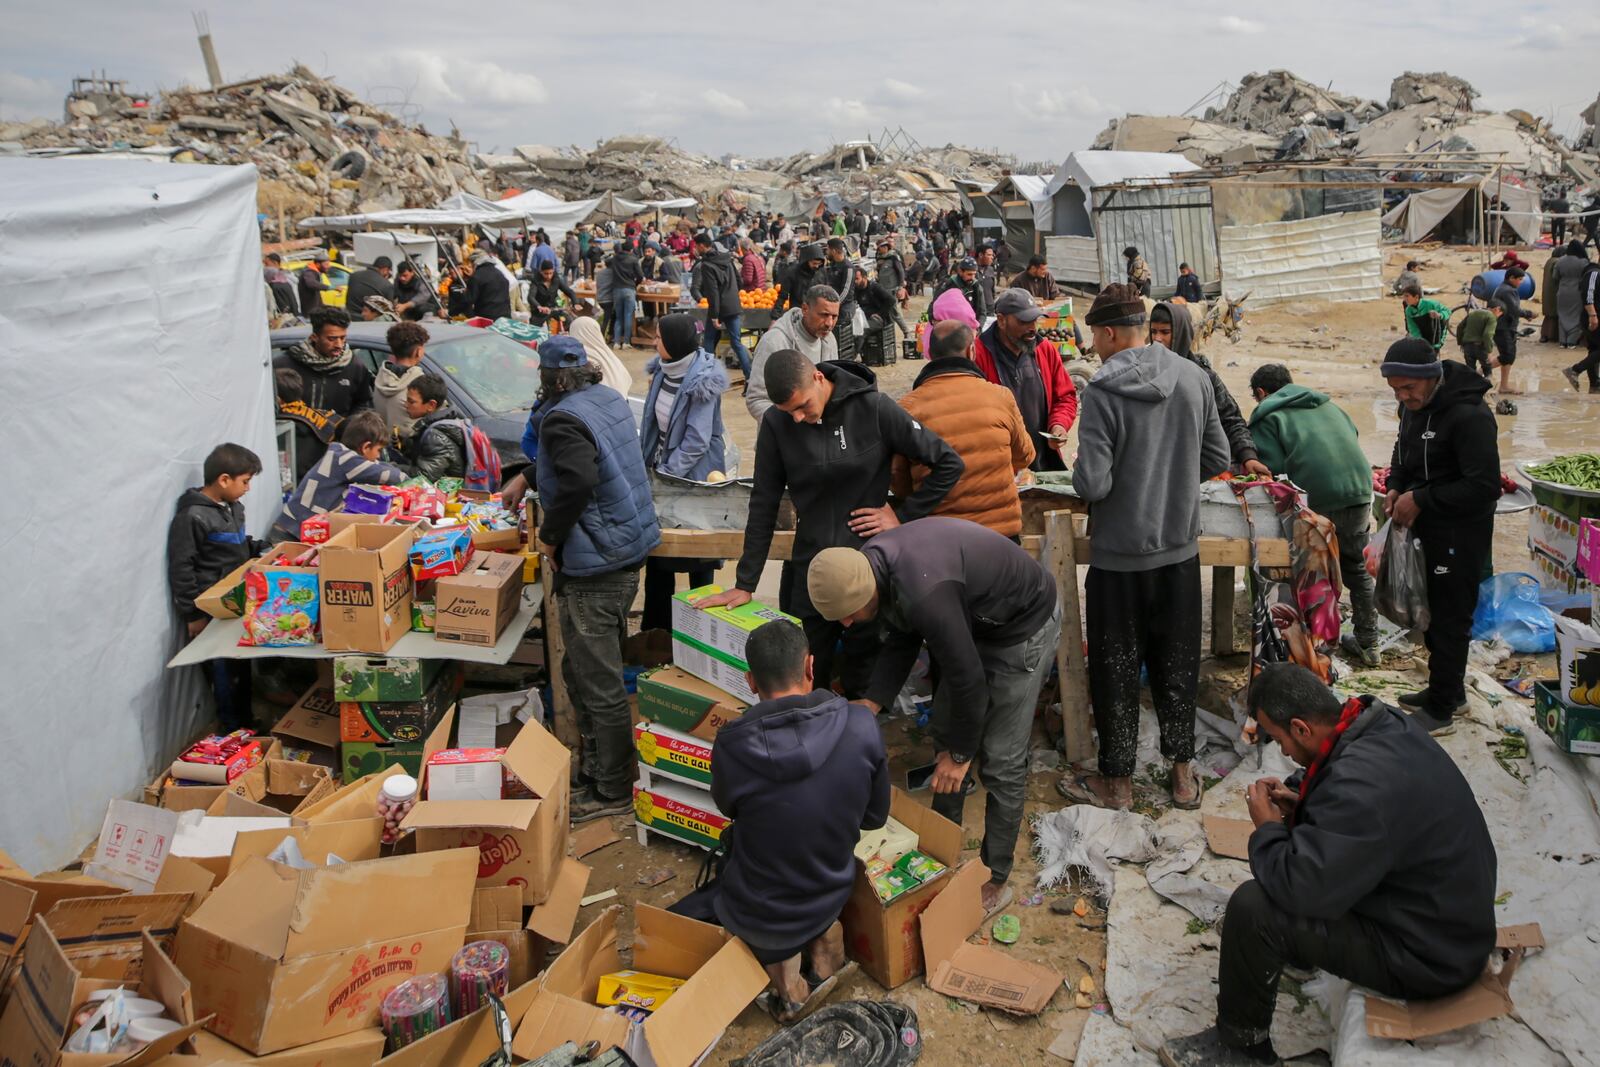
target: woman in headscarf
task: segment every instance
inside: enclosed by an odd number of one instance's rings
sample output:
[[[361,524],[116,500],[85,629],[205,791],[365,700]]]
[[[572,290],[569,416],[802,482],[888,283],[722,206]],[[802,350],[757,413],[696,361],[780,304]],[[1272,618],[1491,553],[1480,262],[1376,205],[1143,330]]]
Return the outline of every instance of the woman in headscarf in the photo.
[[[933,325],[946,320],[956,320],[968,326],[976,334],[979,328],[978,321],[972,306],[958,287],[947,290],[934,300],[930,307],[929,316],[929,327],[920,338],[919,347],[921,358],[928,358],[928,348]]]
[[[1557,339],[1563,348],[1570,348],[1582,343],[1586,317],[1581,283],[1589,263],[1582,241],[1574,239],[1567,245],[1566,252],[1556,264],[1554,271],[1556,285],[1554,301],[1558,316]],[[1547,291],[1544,299],[1551,300],[1551,294]]]
[[[730,382],[721,361],[701,347],[698,322],[690,315],[677,313],[661,317],[656,344],[657,356],[646,365],[650,380],[639,437],[646,468],[662,474],[698,481],[726,473],[725,436],[721,412],[722,397]],[[652,556],[646,559],[642,629],[671,629],[671,604],[679,573],[688,572],[691,590],[712,583],[718,561],[702,559],[671,559]]]
[[[597,321],[593,316],[592,306],[584,302],[576,312],[569,333],[583,344],[590,363],[598,367],[601,371],[603,384],[614,389],[625,397],[629,394],[632,384],[631,374],[607,344]]]

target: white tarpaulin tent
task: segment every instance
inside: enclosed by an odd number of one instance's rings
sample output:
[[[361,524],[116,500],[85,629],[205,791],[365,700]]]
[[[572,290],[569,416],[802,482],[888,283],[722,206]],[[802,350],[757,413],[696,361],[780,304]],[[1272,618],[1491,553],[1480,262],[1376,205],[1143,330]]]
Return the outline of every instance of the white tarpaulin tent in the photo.
[[[524,226],[530,230],[544,228],[554,241],[591,215],[600,202],[598,198],[566,203],[536,189],[499,201],[492,201],[462,193],[448,198],[433,208],[392,210],[344,216],[312,217],[300,220],[298,226],[311,230],[350,230],[373,226],[396,227],[454,227],[478,225],[493,227]]]
[[[1401,230],[1406,243],[1419,243],[1448,221],[1446,236],[1463,241],[1474,238],[1479,228],[1476,218],[1478,199],[1471,194],[1481,188],[1484,203],[1498,200],[1506,223],[1515,231],[1523,243],[1533,245],[1539,240],[1541,227],[1540,198],[1537,192],[1488,177],[1469,176],[1459,180],[1455,187],[1422,190],[1412,193],[1382,217],[1382,225]]]
[[[1327,215],[1292,221],[1217,227],[1217,247],[1224,295],[1236,299],[1248,293],[1252,307],[1292,300],[1349,301],[1379,298],[1382,288],[1381,227],[1377,210]]]
[[[183,642],[165,578],[168,528],[179,494],[201,482],[201,462],[216,444],[232,441],[256,451],[265,468],[244,501],[252,534],[265,535],[281,498],[272,420],[273,396],[256,208],[256,168],[79,159],[72,162],[0,158],[0,360],[12,402],[1,427],[7,596],[0,633],[6,666],[0,733],[8,773],[0,777],[0,846],[30,870],[57,866],[73,858],[99,830],[109,798],[135,796],[210,719],[212,702],[201,669],[166,671],[164,664]]]
[[[1049,231],[1061,235],[1090,236],[1094,234],[1089,217],[1095,189],[1137,180],[1164,178],[1201,169],[1181,154],[1171,153],[1109,151],[1078,151],[1070,154],[1045,186],[1044,195],[1050,202]]]

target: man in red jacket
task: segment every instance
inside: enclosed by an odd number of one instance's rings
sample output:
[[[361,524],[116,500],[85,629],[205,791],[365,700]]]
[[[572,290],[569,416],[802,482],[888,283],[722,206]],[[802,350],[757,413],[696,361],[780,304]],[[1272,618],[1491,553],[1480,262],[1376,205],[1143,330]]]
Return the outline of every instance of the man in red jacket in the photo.
[[[1052,447],[1038,447],[1032,470],[1066,470],[1060,451],[1077,414],[1078,402],[1075,388],[1066,371],[1059,351],[1053,342],[1038,337],[1036,321],[1044,313],[1027,291],[1013,287],[1001,293],[995,302],[996,322],[978,336],[974,356],[975,363],[989,381],[1004,386],[1013,393],[1031,441],[1038,445],[1040,436]]]

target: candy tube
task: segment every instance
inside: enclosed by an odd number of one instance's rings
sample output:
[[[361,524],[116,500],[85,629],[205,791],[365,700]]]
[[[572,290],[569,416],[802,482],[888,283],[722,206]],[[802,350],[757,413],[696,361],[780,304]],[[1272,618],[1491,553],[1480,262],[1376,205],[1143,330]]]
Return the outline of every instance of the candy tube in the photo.
[[[406,980],[390,990],[383,999],[380,1010],[381,1025],[387,1039],[387,1051],[392,1053],[440,1029],[450,1021],[449,998],[449,984],[442,974],[429,974]]]
[[[452,1004],[457,1018],[463,1018],[487,1002],[486,995],[491,993],[504,998],[508,987],[510,953],[504,945],[495,941],[484,940],[468,943],[452,957],[449,974]]]

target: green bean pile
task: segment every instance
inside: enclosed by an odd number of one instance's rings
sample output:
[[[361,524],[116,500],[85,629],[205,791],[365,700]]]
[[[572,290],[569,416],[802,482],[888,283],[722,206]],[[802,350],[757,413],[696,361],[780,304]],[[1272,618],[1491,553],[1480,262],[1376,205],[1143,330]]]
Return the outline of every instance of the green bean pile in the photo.
[[[1527,473],[1541,480],[1587,490],[1600,491],[1600,455],[1590,453],[1559,456],[1545,463],[1527,467]]]

